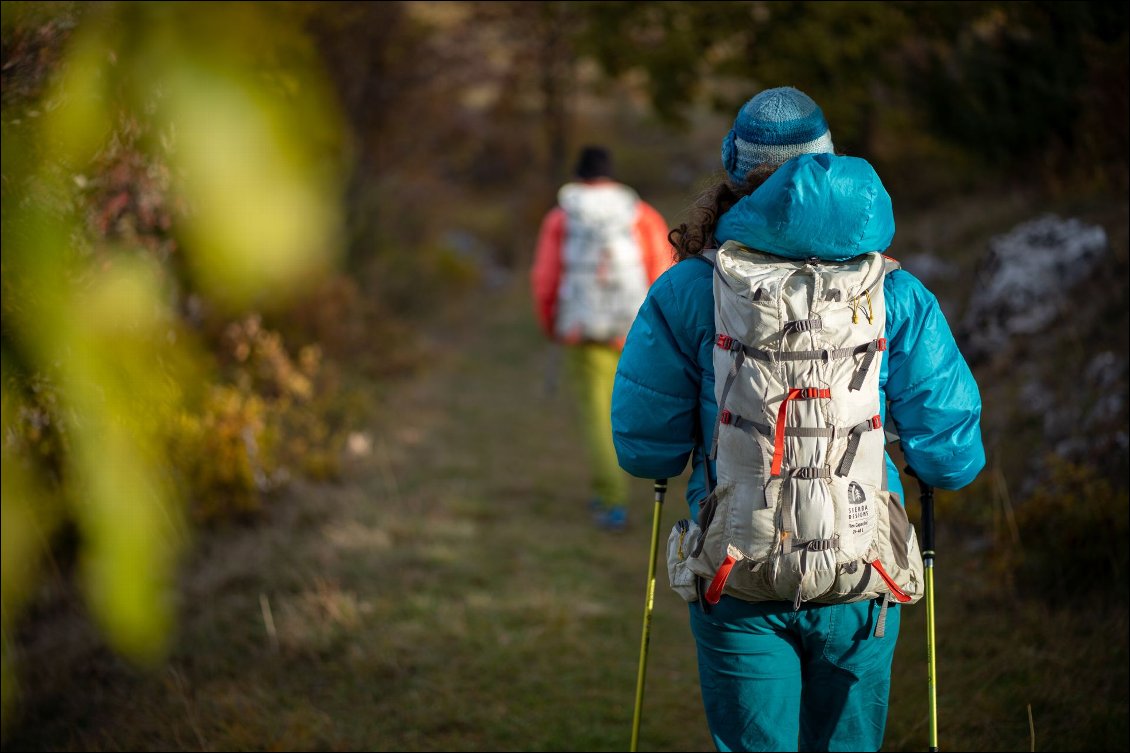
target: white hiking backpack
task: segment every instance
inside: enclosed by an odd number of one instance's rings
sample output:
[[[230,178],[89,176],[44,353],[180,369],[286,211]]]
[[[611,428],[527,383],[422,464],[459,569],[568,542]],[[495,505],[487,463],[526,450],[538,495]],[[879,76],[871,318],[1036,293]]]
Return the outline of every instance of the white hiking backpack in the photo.
[[[574,183],[566,184],[558,193],[559,206],[565,211],[565,236],[562,251],[562,278],[559,286],[556,334],[566,341],[608,341],[625,337],[646,296],[649,284],[642,253],[634,233],[639,198],[635,192],[622,184],[609,182],[591,186]]]
[[[839,603],[878,598],[912,604],[924,594],[923,564],[916,535],[897,496],[887,491],[885,445],[879,407],[879,368],[885,349],[884,276],[899,265],[878,253],[865,254],[841,263],[769,256],[727,241],[713,256],[716,336],[714,358],[719,415],[709,454],[716,459],[717,482],[706,497],[697,523],[681,519],[673,529],[668,542],[668,564],[672,587],[689,601],[716,603],[723,593],[750,601]]]

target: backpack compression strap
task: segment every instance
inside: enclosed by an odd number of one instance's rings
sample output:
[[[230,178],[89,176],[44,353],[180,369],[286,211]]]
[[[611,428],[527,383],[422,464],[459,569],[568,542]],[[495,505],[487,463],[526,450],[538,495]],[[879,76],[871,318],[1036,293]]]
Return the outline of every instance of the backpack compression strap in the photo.
[[[770,475],[775,477],[780,475],[783,460],[786,414],[789,401],[797,399],[831,399],[831,389],[807,387],[805,388],[790,388],[778,409],[778,413],[774,436],[774,452],[771,465]]]
[[[881,416],[875,415],[870,419],[850,427],[785,427],[784,433],[785,437],[793,437],[833,439],[838,435],[848,434],[848,445],[835,474],[842,477],[847,476],[854,461],[862,434],[867,431],[882,428]],[[765,436],[771,436],[775,431],[766,424],[749,419],[723,408],[719,415],[719,423],[751,433],[757,432]]]
[[[717,333],[715,341],[715,346],[732,353],[733,359],[719,401],[720,408],[725,406],[727,397],[737,377],[743,356],[774,363],[778,361],[827,360],[851,357],[860,354],[864,356],[849,385],[849,390],[860,389],[874,361],[875,353],[886,350],[886,338],[879,338],[857,346],[834,349],[775,352],[751,347],[726,333]],[[830,398],[830,391],[813,388],[790,388],[779,410],[771,475],[778,477],[783,456],[784,424],[785,411],[790,400],[797,399]],[[720,410],[719,419],[715,425],[711,447],[710,458],[716,458],[721,418],[724,412]],[[803,326],[818,326],[818,320],[803,320]],[[857,437],[851,453],[853,460],[858,441]]]
[[[832,360],[863,354],[863,358],[849,385],[849,390],[861,390],[865,377],[872,366],[876,353],[887,350],[887,338],[879,338],[857,346],[835,349],[786,351],[780,352],[750,347],[733,337],[719,332],[716,337],[716,346],[735,353],[735,361],[739,352],[748,357],[772,363],[779,361]],[[808,325],[812,322],[819,322],[819,319],[789,322],[790,325]]]

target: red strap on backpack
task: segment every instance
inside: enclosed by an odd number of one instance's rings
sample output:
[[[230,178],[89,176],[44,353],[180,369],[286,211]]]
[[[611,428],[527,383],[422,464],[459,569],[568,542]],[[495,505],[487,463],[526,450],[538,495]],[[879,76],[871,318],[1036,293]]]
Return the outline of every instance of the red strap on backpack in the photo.
[[[890,590],[893,597],[898,601],[902,603],[909,602],[912,598],[902,590],[885,570],[879,560],[875,559],[870,563],[886,583]]]
[[[726,582],[733,568],[737,561],[733,556],[728,555],[718,569],[705,595],[705,600],[712,605],[717,604],[722,594]]]
[[[771,477],[780,475],[783,458],[786,416],[787,407],[790,401],[796,399],[828,399],[832,396],[830,389],[808,387],[810,388],[790,388],[787,393],[779,408],[775,430],[774,445],[774,452],[771,467]]]

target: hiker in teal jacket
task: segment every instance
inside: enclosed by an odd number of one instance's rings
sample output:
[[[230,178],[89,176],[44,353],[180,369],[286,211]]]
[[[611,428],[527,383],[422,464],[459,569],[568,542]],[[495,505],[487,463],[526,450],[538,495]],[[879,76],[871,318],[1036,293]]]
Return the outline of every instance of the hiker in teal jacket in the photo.
[[[874,169],[863,159],[834,156],[830,133],[820,108],[801,91],[786,87],[763,91],[744,105],[723,144],[722,155],[728,179],[702,196],[697,215],[674,232],[679,261],[653,284],[626,341],[615,379],[612,408],[614,442],[621,467],[636,477],[675,478],[692,462],[686,498],[693,518],[705,496],[703,437],[710,438],[716,419],[712,266],[700,253],[730,240],[780,257],[840,260],[887,248],[895,230],[890,199]],[[795,611],[792,602],[748,602],[726,595],[708,611],[690,603],[691,628],[696,639],[702,696],[711,732],[718,750],[879,750],[886,722],[891,667],[901,608],[890,607],[885,637],[875,638],[871,629],[881,605],[874,600],[835,605],[804,603]],[[897,269],[885,281],[887,352],[879,375],[884,426],[897,428],[906,462],[924,482],[942,489],[957,489],[970,483],[984,466],[978,389],[934,296],[910,273]],[[887,455],[888,488],[904,500],[898,470]]]

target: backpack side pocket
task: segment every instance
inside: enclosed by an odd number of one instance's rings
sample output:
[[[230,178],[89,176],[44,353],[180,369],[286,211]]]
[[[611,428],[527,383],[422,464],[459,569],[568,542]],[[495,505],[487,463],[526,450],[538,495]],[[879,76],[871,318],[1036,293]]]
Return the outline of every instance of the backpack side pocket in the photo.
[[[687,567],[687,559],[697,545],[701,534],[698,525],[687,519],[680,519],[673,527],[669,536],[667,547],[667,566],[671,588],[687,602],[694,602],[698,600],[696,581],[697,576]]]
[[[883,492],[887,498],[886,514],[880,517],[877,539],[878,557],[885,574],[884,581],[889,577],[909,598],[909,603],[916,603],[924,594],[925,584],[924,565],[915,529],[909,521],[900,498],[892,492]],[[887,588],[893,593],[894,589]]]

